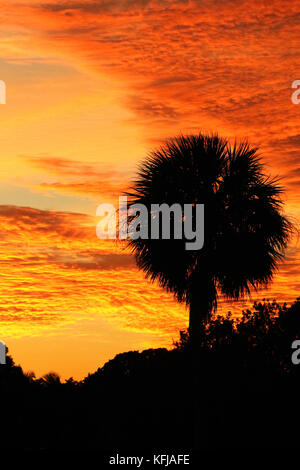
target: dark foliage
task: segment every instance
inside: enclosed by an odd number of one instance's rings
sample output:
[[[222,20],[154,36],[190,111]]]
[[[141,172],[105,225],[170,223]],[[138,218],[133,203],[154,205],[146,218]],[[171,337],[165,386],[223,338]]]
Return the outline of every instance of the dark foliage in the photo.
[[[181,337],[172,350],[152,349],[140,352],[134,351],[120,354],[80,382],[70,379],[63,383],[55,373],[50,373],[40,379],[35,379],[33,374],[24,374],[21,368],[15,365],[9,356],[6,366],[0,366],[1,430],[0,447],[7,449],[45,449],[108,450],[135,449],[151,451],[155,449],[189,450],[192,440],[193,407],[190,401],[190,390],[192,385],[191,350],[188,334],[182,331]],[[199,374],[199,385],[198,396],[201,412],[201,445],[211,448],[298,447],[298,424],[300,417],[298,402],[300,383],[300,366],[291,364],[292,342],[300,336],[300,299],[289,308],[270,302],[256,303],[251,311],[246,311],[239,322],[235,323],[230,315],[225,318],[218,317],[207,326],[203,325],[197,365]]]

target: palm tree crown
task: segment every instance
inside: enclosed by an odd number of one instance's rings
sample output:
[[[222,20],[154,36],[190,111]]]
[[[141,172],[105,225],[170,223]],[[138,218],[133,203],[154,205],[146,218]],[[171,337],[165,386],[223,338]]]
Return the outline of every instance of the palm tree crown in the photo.
[[[152,281],[157,280],[161,286],[172,292],[180,302],[185,302],[190,308],[190,333],[196,335],[201,321],[207,321],[217,306],[218,291],[231,299],[239,299],[251,290],[267,284],[271,280],[288,241],[292,225],[282,213],[281,188],[277,179],[272,179],[264,174],[257,148],[250,147],[248,143],[230,145],[227,140],[216,135],[205,135],[201,134],[175,137],[153,152],[149,156],[140,166],[136,180],[128,194],[130,205],[138,203],[143,204],[150,209],[150,204],[204,204],[205,212],[205,239],[203,249],[196,251],[186,251],[185,246],[186,239],[155,240],[138,238],[129,242],[139,266]]]

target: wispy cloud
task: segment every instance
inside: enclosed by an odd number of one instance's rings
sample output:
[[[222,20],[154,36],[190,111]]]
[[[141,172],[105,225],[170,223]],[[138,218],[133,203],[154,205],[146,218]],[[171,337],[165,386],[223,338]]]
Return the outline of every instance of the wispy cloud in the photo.
[[[49,176],[55,175],[60,178],[60,181],[44,182],[32,184],[31,187],[37,190],[46,191],[55,191],[59,193],[74,194],[80,194],[84,196],[89,196],[99,201],[100,197],[103,199],[115,200],[127,190],[130,183],[130,178],[132,178],[132,172],[125,168],[121,169],[117,169],[114,165],[106,165],[83,163],[78,161],[57,157],[42,156],[38,157],[27,157],[22,157],[32,166],[43,171]]]

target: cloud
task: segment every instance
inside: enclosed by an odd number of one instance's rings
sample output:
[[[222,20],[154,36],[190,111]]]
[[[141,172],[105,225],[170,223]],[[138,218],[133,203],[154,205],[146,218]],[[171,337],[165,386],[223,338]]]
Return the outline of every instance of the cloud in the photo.
[[[262,8],[258,0],[247,1],[178,1],[144,0],[62,1],[55,0],[47,2],[31,4],[32,15],[39,20],[39,28],[34,29],[35,40],[45,52],[51,50],[73,63],[88,68],[89,72],[107,76],[120,81],[128,91],[123,104],[136,114],[135,123],[145,127],[145,141],[157,135],[169,135],[182,129],[199,127],[212,130],[217,128],[239,136],[247,136],[267,145],[285,124],[293,132],[295,128],[294,117],[295,110],[292,106],[290,85],[297,75],[296,58],[300,55],[293,37],[297,37],[299,12],[295,2],[287,4],[278,0]],[[30,30],[30,20],[18,19],[14,20],[23,24]],[[64,12],[73,15],[66,18]]]
[[[144,99],[138,96],[134,96],[136,97],[131,97],[129,104],[130,108],[139,114],[142,114],[144,119],[158,119],[162,120],[171,119],[176,119],[179,113],[175,108],[171,106],[167,106],[162,103],[155,102],[148,99]]]
[[[33,157],[23,156],[28,162],[30,164],[46,171],[57,175],[76,176],[99,178],[102,177],[106,179],[118,179],[123,172],[117,170],[111,164],[110,166],[106,165],[84,163],[80,161],[68,159],[60,157],[42,156],[37,156]]]
[[[128,189],[128,185],[124,184],[114,184],[110,182],[99,180],[98,182],[90,181],[81,182],[65,183],[56,182],[52,183],[42,183],[33,185],[29,185],[36,190],[40,190],[43,192],[53,191],[64,194],[80,194],[84,196],[89,196],[96,200],[105,199],[109,200],[116,199],[121,195]]]
[[[283,150],[291,149],[295,150],[295,149],[299,151],[300,149],[300,134],[295,134],[297,135],[290,135],[287,137],[283,138],[275,139],[270,142],[271,145],[273,145],[278,148],[278,147]]]
[[[163,338],[170,337],[171,332],[184,325],[185,317],[184,308],[176,303],[169,294],[150,284],[137,269],[132,255],[125,249],[124,244],[111,240],[98,240],[95,231],[97,219],[86,215],[55,211],[43,211],[27,207],[7,206],[0,206],[0,268],[1,272],[0,285],[1,292],[0,305],[1,331],[4,336],[8,331],[10,335],[39,334],[46,328],[48,332],[54,329],[86,320],[101,317],[117,327],[135,331],[151,332]],[[157,316],[157,310],[163,303],[164,307]],[[14,331],[11,330],[11,324],[15,324]]]
[[[43,156],[39,157],[33,157],[23,156],[22,158],[35,168],[42,170],[49,176],[54,175],[59,176],[60,181],[35,183],[30,185],[33,189],[43,191],[53,191],[64,194],[80,194],[92,197],[97,200],[101,197],[109,200],[116,199],[128,189],[132,173],[127,168],[118,169],[112,165],[106,165],[83,163],[78,161],[56,157]]]
[[[165,7],[174,3],[186,3],[186,0],[161,0],[157,1],[149,0],[114,0],[84,1],[72,1],[67,0],[59,3],[43,3],[38,7],[48,11],[55,12],[67,12],[78,11],[86,13],[95,14],[107,13],[116,11],[141,10],[145,9],[145,8],[157,5],[161,5]]]

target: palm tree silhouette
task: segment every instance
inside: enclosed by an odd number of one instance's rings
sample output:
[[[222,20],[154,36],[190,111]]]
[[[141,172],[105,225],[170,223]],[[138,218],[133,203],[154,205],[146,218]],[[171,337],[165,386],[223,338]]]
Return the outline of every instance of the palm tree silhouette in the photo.
[[[174,294],[178,301],[186,303],[189,307],[189,332],[192,343],[198,341],[202,323],[209,321],[211,314],[217,307],[218,292],[230,299],[240,299],[252,289],[267,285],[271,280],[288,242],[292,226],[288,219],[282,214],[281,187],[278,183],[278,179],[269,177],[264,174],[257,148],[252,148],[247,142],[230,145],[227,139],[214,135],[201,134],[176,137],[168,140],[158,149],[152,152],[141,165],[136,178],[131,189],[127,194],[130,206],[137,203],[144,204],[150,212],[151,204],[198,204],[203,203],[205,208],[204,245],[201,250],[189,251],[185,249],[185,239],[155,240],[138,238],[129,240],[129,244],[136,258],[137,264],[152,281],[157,280],[161,286]]]

